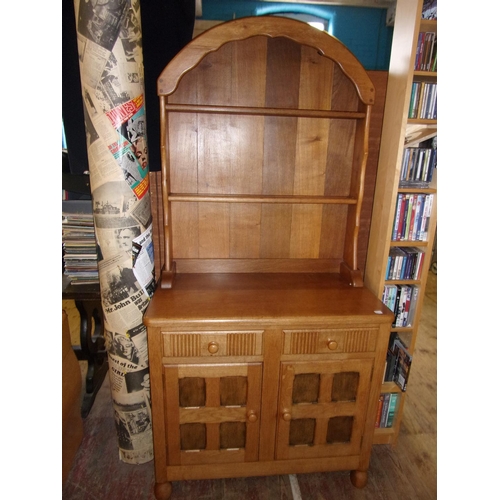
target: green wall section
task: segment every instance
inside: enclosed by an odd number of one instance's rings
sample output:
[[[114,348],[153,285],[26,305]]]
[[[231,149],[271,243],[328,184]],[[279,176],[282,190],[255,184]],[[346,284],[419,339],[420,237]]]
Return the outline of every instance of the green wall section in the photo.
[[[367,70],[388,70],[392,40],[393,28],[386,26],[386,18],[387,10],[379,8],[351,7],[256,1],[252,0],[202,0],[202,15],[200,19],[207,20],[232,20],[230,19],[256,15],[263,9],[276,8],[288,11],[293,8],[306,14],[309,7],[315,14],[322,13],[327,20],[331,20],[332,34],[349,48]]]

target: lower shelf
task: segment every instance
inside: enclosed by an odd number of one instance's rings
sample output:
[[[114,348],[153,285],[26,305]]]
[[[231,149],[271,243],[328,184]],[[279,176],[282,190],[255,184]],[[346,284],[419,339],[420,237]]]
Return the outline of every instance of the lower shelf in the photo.
[[[389,428],[380,428],[375,430],[373,444],[392,444],[397,437],[397,433],[395,431],[394,427]]]

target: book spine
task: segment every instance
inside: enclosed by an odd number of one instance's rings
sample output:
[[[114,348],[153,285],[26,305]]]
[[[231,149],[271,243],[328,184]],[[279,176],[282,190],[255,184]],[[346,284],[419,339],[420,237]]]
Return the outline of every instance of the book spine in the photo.
[[[430,43],[431,39],[431,34],[430,32],[426,32],[424,36],[424,48],[422,57],[420,65],[420,70],[425,72],[426,68],[426,64],[429,56]]]
[[[390,269],[392,258],[389,254],[387,261],[387,263],[385,277],[384,279],[387,281],[389,278]]]
[[[431,157],[428,174],[426,181],[430,183],[432,181],[433,175],[437,162],[437,150],[432,148],[431,153]]]
[[[408,240],[413,240],[414,227],[417,207],[418,195],[416,195],[416,194],[412,196],[412,210],[409,228],[408,233]]]
[[[404,255],[402,257],[402,264],[401,268],[400,275],[399,279],[405,279],[406,272],[408,263],[408,257],[407,253],[403,251],[404,253]]]
[[[395,377],[394,381],[400,388],[404,393],[406,389],[412,361],[412,357],[409,353],[406,348],[400,340],[396,339],[394,343],[394,350],[397,356]]]
[[[430,106],[429,115],[429,119],[437,119],[437,84],[433,84],[432,91]]]
[[[412,298],[408,315],[407,326],[412,326],[414,318],[418,300],[419,291],[419,287],[415,286],[413,289],[412,294]]]
[[[396,306],[397,298],[398,288],[396,285],[392,285],[390,292],[390,308],[395,314],[396,310]]]
[[[429,195],[426,195],[422,211],[422,215],[419,229],[417,233],[417,240],[420,241],[425,241],[424,237],[424,231],[427,217],[429,201]]]
[[[375,428],[380,428],[380,424],[381,420],[382,410],[384,399],[384,394],[381,394],[379,397],[377,411],[376,419],[375,424]]]
[[[435,46],[433,59],[431,65],[431,70],[432,72],[436,72],[437,70],[437,39],[435,45]]]
[[[385,395],[384,393],[384,400],[383,402],[381,415],[380,422],[380,426],[381,428],[385,428],[387,420],[388,411],[390,398],[390,394],[386,393]]]
[[[404,321],[405,323],[405,314],[406,302],[408,299],[408,293],[409,287],[405,285],[402,285],[401,288],[402,288],[400,298],[399,309],[397,325],[399,327],[403,327],[405,326]]]
[[[403,318],[403,322],[402,326],[407,328],[408,324],[408,320],[409,312],[413,290],[413,286],[407,286],[407,292],[404,307]]]
[[[409,161],[409,167],[408,180],[410,181],[414,181],[415,179],[415,159],[417,155],[417,148],[411,148],[411,151]]]
[[[421,82],[421,89],[418,106],[416,117],[420,119],[424,118],[423,117],[423,114],[424,104],[426,101],[426,97],[428,90],[428,84],[424,82]]]
[[[429,201],[427,209],[425,224],[423,228],[422,235],[422,241],[428,241],[428,232],[432,210],[433,200],[434,197],[431,193],[428,197]]]
[[[416,202],[416,206],[415,219],[413,227],[412,235],[411,240],[416,241],[418,237],[418,231],[421,219],[422,211],[422,205],[423,195],[419,194],[417,197]]]
[[[394,224],[392,238],[393,241],[396,241],[398,232],[399,222],[401,214],[401,208],[403,196],[403,194],[399,194],[398,197],[396,207],[396,211],[394,219]]]
[[[424,150],[424,156],[422,174],[420,180],[424,182],[426,181],[428,175],[429,165],[430,165],[431,153],[432,150],[428,148]]]
[[[430,46],[425,68],[426,71],[431,71],[432,62],[433,60],[436,43],[436,33],[432,32],[431,35]]]
[[[396,285],[396,295],[394,312],[396,317],[395,316],[395,321],[392,325],[395,327],[402,326],[398,324],[400,316],[400,304],[402,296],[402,286],[400,285]]]
[[[418,107],[420,100],[420,96],[422,84],[421,82],[414,82],[412,86],[412,97],[413,97],[410,104],[409,117],[409,118],[413,119],[417,117]],[[414,88],[414,93],[413,91]]]
[[[396,358],[390,346],[387,350],[386,359],[386,369],[384,375],[384,382],[393,382],[394,380],[395,368],[395,364]]]
[[[402,181],[407,180],[409,173],[409,166],[410,152],[411,154],[410,148],[405,148],[404,151],[403,155],[402,166],[400,176],[400,181]]]
[[[419,70],[423,43],[422,43],[424,35],[424,33],[420,32],[418,36],[414,66],[414,70],[417,71]]]
[[[407,194],[406,197],[407,201],[405,205],[405,217],[403,223],[403,227],[401,233],[401,239],[407,242],[408,238],[409,230],[411,218],[413,212],[412,208],[413,208],[413,194]]]

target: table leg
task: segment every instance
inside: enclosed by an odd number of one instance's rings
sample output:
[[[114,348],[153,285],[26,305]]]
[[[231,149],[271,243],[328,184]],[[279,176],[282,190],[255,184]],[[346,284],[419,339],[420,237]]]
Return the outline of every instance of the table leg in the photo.
[[[103,382],[108,369],[108,362],[103,333],[103,316],[101,300],[75,300],[75,304],[80,314],[80,347],[74,348],[77,358],[88,362],[88,368],[85,383],[85,389],[82,402],[81,413],[83,418],[87,417],[91,409],[96,396]]]

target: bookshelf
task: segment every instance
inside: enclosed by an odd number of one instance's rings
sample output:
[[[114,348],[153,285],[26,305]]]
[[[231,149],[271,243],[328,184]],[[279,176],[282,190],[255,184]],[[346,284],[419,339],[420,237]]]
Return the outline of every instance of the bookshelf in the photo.
[[[386,285],[411,285],[418,288],[413,319],[409,326],[391,327],[391,332],[396,332],[412,355],[415,347],[428,273],[432,258],[433,243],[437,224],[437,176],[435,171],[431,182],[417,188],[410,186],[400,187],[401,170],[406,147],[417,147],[423,142],[437,136],[437,117],[425,118],[409,118],[413,86],[414,82],[437,84],[437,71],[414,69],[420,32],[433,32],[437,35],[437,20],[422,20],[422,0],[398,0],[396,10],[391,58],[389,72],[377,178],[374,199],[372,220],[364,278],[366,286],[382,299]],[[411,195],[432,196],[433,201],[428,223],[427,234],[424,240],[394,241],[393,236],[394,222],[398,206],[398,196]],[[417,279],[387,279],[387,265],[390,252],[396,247],[415,247],[421,250],[423,255],[421,272]],[[383,382],[381,386],[381,394],[399,392],[401,396],[392,427],[375,429],[374,444],[396,444],[403,413],[406,392],[402,392],[394,382]],[[411,391],[411,370],[407,389]]]

